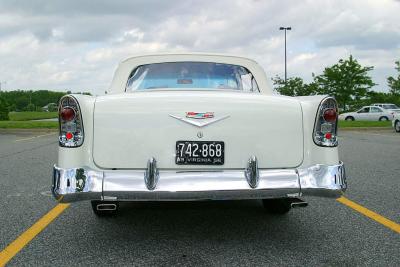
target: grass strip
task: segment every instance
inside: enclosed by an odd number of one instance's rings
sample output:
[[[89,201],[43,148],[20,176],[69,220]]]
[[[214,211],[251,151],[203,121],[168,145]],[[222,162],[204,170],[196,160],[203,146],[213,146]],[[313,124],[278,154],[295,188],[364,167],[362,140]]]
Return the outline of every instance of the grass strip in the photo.
[[[367,127],[365,128],[372,127],[370,128],[379,127],[391,127],[391,121],[339,121],[339,125],[338,123],[339,128],[361,127]]]
[[[58,113],[56,112],[10,112],[9,115],[10,120],[13,121],[25,121],[34,120],[45,119],[56,118],[58,117]]]
[[[44,129],[54,129],[58,128],[58,122],[48,121],[0,121],[0,128],[5,129],[39,129],[37,128]]]

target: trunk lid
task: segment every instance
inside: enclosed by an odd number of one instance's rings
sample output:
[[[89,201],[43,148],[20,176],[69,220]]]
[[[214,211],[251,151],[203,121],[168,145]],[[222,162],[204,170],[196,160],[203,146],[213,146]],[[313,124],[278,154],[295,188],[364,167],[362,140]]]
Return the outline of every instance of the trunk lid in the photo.
[[[244,169],[249,158],[253,155],[257,157],[260,168],[291,168],[301,165],[303,158],[303,127],[301,106],[297,100],[285,97],[235,92],[207,91],[151,91],[128,93],[98,97],[95,104],[94,119],[93,157],[96,164],[102,168],[144,169],[150,157],[155,157],[159,168],[168,169]],[[200,165],[175,165],[175,151],[176,141],[223,141],[225,145],[225,164],[220,166]],[[185,118],[187,112],[214,112],[216,118],[229,117],[202,127],[189,124],[175,117]],[[193,119],[197,122],[208,121]],[[204,137],[198,137],[200,131]]]

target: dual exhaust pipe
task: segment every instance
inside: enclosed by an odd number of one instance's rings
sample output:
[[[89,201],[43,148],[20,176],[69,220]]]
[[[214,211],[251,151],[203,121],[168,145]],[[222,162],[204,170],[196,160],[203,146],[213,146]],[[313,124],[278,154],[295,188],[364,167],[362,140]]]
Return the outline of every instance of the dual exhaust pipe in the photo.
[[[97,204],[96,209],[99,211],[113,211],[117,210],[117,205],[113,203],[100,203],[102,204]],[[292,202],[290,204],[292,208],[305,207],[307,207],[309,203],[298,198],[294,198],[289,200]]]
[[[291,203],[290,204],[292,208],[306,207],[308,206],[308,202],[302,200],[298,198],[294,198],[290,199]]]
[[[117,205],[113,203],[100,203],[102,204],[97,204],[96,209],[99,211],[113,211],[117,210]]]

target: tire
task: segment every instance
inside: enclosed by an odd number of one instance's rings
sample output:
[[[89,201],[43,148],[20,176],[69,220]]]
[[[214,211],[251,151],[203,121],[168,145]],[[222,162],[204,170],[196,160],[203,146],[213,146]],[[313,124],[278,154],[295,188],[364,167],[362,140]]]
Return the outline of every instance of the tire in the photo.
[[[383,116],[379,118],[379,121],[388,121],[389,120],[388,117],[384,116]]]
[[[106,201],[92,200],[91,203],[92,209],[95,215],[100,216],[98,217],[114,216],[117,214],[119,206],[119,203],[114,201]],[[112,210],[113,207],[115,207],[116,208]]]
[[[267,212],[267,213],[274,214],[278,214],[282,215],[288,213],[291,209],[291,201],[287,198],[282,198],[278,199],[262,199],[264,208]]]
[[[396,132],[400,132],[400,122],[398,119],[395,123],[394,128]]]
[[[349,116],[344,119],[347,121],[354,121],[355,120],[354,117],[350,116]]]

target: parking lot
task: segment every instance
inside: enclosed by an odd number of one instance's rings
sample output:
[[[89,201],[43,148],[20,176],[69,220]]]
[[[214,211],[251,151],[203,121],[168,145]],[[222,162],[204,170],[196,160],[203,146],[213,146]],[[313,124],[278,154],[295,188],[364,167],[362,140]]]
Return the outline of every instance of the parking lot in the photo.
[[[92,212],[89,202],[75,203],[65,208],[51,223],[45,223],[44,216],[57,205],[49,191],[53,165],[57,160],[57,142],[55,133],[31,132],[0,133],[0,266],[5,255],[12,255],[9,265],[69,266],[74,265],[94,266],[111,265],[121,266],[137,265],[166,266],[170,265],[195,266],[291,265],[296,266],[352,266],[359,265],[400,266],[400,235],[397,231],[400,221],[400,135],[390,131],[346,131],[340,133],[340,159],[346,163],[349,187],[346,198],[379,215],[375,220],[364,215],[362,210],[350,207],[333,199],[308,198],[309,206],[292,210],[287,216],[268,215],[264,211],[260,201],[173,202],[169,203],[125,203],[118,216],[110,218],[98,218]],[[32,226],[42,218],[40,225],[45,229],[36,235]],[[25,239],[30,233],[33,238],[30,243]],[[13,242],[13,247],[5,248]]]

